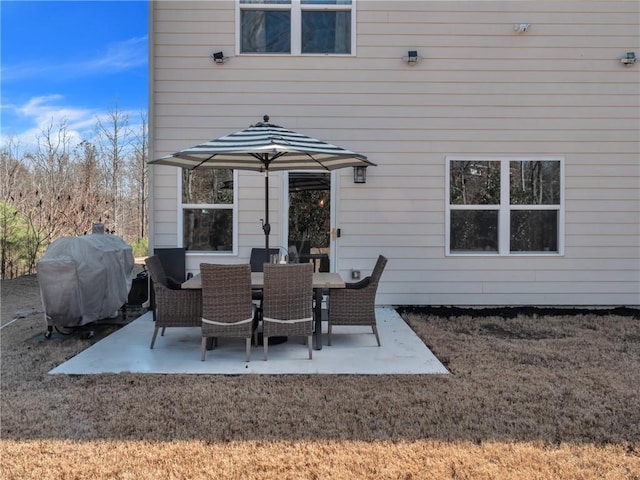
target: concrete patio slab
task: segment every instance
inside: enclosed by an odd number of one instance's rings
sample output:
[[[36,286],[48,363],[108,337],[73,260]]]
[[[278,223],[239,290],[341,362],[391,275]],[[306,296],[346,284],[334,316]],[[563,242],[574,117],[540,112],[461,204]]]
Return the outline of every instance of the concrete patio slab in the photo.
[[[262,347],[253,347],[249,364],[244,361],[244,339],[220,339],[218,347],[208,351],[204,362],[200,360],[200,347],[201,337],[199,328],[167,328],[164,336],[158,335],[153,351],[149,347],[154,326],[151,313],[147,313],[82,352],[49,372],[51,374],[67,374],[74,375],[130,372],[153,374],[218,374],[227,375],[250,374],[363,374],[370,375],[393,374],[448,374],[447,370],[417,336],[392,307],[382,307],[375,309],[382,346],[378,347],[369,327],[334,327],[332,346],[327,346],[326,334],[327,324],[323,323],[324,341],[323,350],[313,350],[313,360],[308,360],[308,351],[301,339],[293,338],[282,344],[269,346],[269,360],[264,362]]]

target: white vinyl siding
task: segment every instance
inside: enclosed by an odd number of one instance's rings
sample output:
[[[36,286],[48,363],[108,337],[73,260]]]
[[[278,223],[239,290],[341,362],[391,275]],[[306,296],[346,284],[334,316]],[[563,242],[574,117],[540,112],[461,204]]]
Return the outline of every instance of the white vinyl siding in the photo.
[[[379,166],[368,168],[366,185],[353,185],[351,169],[337,171],[337,225],[343,234],[337,241],[337,270],[347,279],[352,268],[369,274],[379,253],[390,258],[378,292],[377,303],[396,305],[640,305],[640,153],[638,144],[640,63],[627,68],[618,61],[628,50],[640,54],[639,25],[640,7],[637,1],[451,2],[358,0],[357,5],[357,56],[242,55],[216,66],[209,57],[216,50],[232,56],[236,45],[236,2],[224,0],[211,2],[152,2],[151,49],[151,155],[155,158],[249,126],[268,114],[273,122],[363,154]],[[446,158],[462,156],[499,157],[562,157],[564,161],[564,256],[446,256],[445,195]],[[264,176],[250,172],[238,172],[238,255],[228,261],[247,262],[250,248],[265,243],[259,220],[264,217]],[[178,201],[175,168],[153,168],[152,243],[159,247],[176,246]],[[272,244],[278,244],[280,185],[275,174],[270,189]],[[423,60],[411,67],[401,59],[414,49]],[[527,33],[514,33],[514,23],[531,23]],[[188,257],[188,269],[195,271],[203,257]]]

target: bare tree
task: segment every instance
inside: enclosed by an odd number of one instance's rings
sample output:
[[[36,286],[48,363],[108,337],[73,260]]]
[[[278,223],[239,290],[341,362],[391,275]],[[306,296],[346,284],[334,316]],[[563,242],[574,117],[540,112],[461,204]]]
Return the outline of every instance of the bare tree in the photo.
[[[17,173],[22,166],[22,163],[18,153],[19,149],[19,146],[13,137],[10,137],[5,145],[0,152],[0,195],[4,200],[8,200],[14,193],[17,175]]]
[[[38,146],[36,152],[26,154],[25,158],[29,159],[33,168],[32,185],[26,185],[22,193],[22,199],[20,210],[28,224],[29,230],[29,267],[30,273],[35,265],[35,261],[43,248],[56,238],[67,233],[72,222],[74,197],[77,192],[73,183],[73,172],[70,159],[70,135],[67,128],[66,121],[62,121],[57,127],[51,124],[43,130],[38,138]]]
[[[140,129],[134,136],[134,155],[131,169],[132,173],[131,177],[133,184],[133,196],[135,199],[138,215],[137,222],[139,230],[138,239],[144,238],[146,231],[146,209],[148,190],[147,180],[148,170],[147,162],[148,158],[148,135],[147,116],[145,112],[140,112]]]
[[[70,233],[77,235],[88,232],[89,226],[98,221],[102,221],[109,213],[109,203],[104,192],[104,175],[100,169],[98,152],[95,145],[84,139],[75,149],[74,177],[78,192],[73,207],[75,215],[73,229]]]
[[[120,110],[117,105],[107,114],[105,121],[97,119],[97,129],[100,141],[103,165],[106,176],[106,188],[109,193],[109,201],[111,205],[111,210],[107,219],[111,222],[112,230],[119,232],[121,228],[122,220],[120,219],[122,210],[120,206],[120,193],[126,154],[130,143],[129,116]]]

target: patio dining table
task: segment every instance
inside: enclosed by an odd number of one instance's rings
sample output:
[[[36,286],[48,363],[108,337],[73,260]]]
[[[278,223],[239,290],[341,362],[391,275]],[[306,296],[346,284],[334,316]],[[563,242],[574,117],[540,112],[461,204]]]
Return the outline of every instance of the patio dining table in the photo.
[[[317,351],[322,349],[322,299],[324,290],[338,289],[345,288],[345,283],[340,274],[331,272],[314,272],[312,282],[315,297],[314,318],[315,325],[314,332],[314,347]],[[199,273],[181,284],[183,289],[202,289],[201,277]],[[252,272],[251,277],[252,289],[262,289],[264,286],[264,274],[261,272]]]

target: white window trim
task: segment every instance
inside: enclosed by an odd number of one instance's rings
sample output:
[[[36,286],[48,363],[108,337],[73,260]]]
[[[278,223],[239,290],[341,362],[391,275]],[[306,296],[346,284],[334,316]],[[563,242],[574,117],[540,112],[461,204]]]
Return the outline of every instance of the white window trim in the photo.
[[[357,0],[352,0],[352,4],[340,4],[336,5],[326,4],[302,4],[300,0],[291,0],[291,4],[241,4],[240,0],[236,0],[235,56],[273,56],[288,57],[292,56],[351,57],[356,56],[356,4]],[[291,53],[242,53],[240,48],[241,42],[241,10],[291,10]],[[301,18],[303,10],[329,10],[334,11],[339,10],[351,12],[351,53],[347,54],[337,53],[301,53],[301,46],[302,42],[301,33]]]
[[[515,156],[511,157],[475,156],[446,156],[445,162],[445,256],[462,257],[466,256],[475,257],[533,257],[553,257],[564,256],[565,234],[565,159],[561,156]],[[450,164],[454,161],[499,161],[501,166],[501,190],[500,205],[455,205],[453,210],[497,210],[499,214],[498,225],[498,236],[499,252],[450,252],[450,213],[452,209],[450,203]],[[560,202],[559,206],[549,205],[510,205],[509,172],[509,165],[510,161],[560,161]],[[553,210],[558,210],[558,252],[510,252],[510,211],[515,210]],[[507,228],[502,228],[503,224]]]
[[[189,208],[208,208],[215,209],[222,208],[229,209],[229,204],[186,204],[182,203],[182,169],[178,167],[176,176],[177,188],[177,247],[184,248],[184,234],[183,229],[184,213],[184,209]],[[232,213],[233,217],[233,233],[232,237],[233,246],[232,251],[228,251],[224,252],[208,250],[187,251],[186,255],[234,256],[238,256],[238,241],[239,237],[238,230],[239,223],[238,214],[238,170],[233,170],[233,186],[234,184]]]

